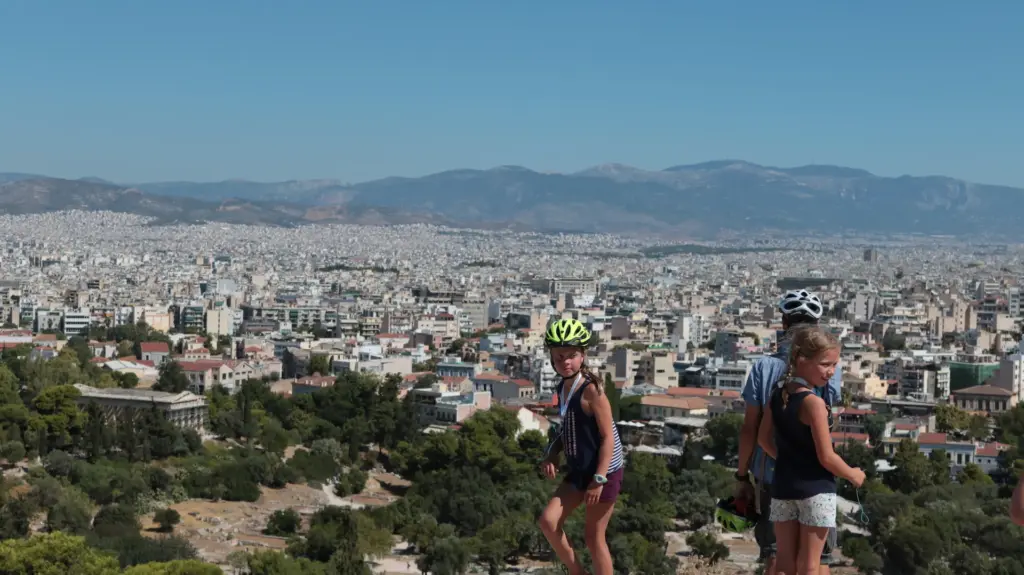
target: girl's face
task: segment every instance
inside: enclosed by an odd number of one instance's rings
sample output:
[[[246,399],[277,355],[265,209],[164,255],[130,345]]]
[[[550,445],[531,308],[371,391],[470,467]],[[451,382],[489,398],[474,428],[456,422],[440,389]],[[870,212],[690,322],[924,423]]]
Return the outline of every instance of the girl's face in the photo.
[[[563,347],[559,348],[552,348],[550,351],[552,364],[557,373],[564,378],[573,376],[579,372],[585,359],[585,355],[582,349],[577,347]]]
[[[812,358],[805,358],[801,357],[797,358],[797,363],[795,371],[797,376],[801,377],[814,387],[821,387],[827,384],[835,372],[839,359],[840,354],[838,349],[831,349],[823,352]]]

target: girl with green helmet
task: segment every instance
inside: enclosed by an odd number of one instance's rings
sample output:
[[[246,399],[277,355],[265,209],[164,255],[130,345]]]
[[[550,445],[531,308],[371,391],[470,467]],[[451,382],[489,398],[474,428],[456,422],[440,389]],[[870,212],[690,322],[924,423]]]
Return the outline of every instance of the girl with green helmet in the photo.
[[[562,379],[556,388],[561,421],[560,434],[551,445],[541,467],[546,476],[553,479],[558,471],[560,454],[565,452],[568,473],[541,515],[539,526],[559,558],[567,567],[570,575],[586,575],[585,571],[562,529],[564,522],[580,504],[586,504],[585,527],[586,541],[592,560],[594,575],[613,575],[612,561],[605,537],[605,532],[621,487],[624,465],[623,451],[608,399],[603,390],[603,381],[586,366],[586,350],[593,342],[593,335],[580,321],[571,318],[554,321],[545,332],[545,347],[549,350],[551,365]]]

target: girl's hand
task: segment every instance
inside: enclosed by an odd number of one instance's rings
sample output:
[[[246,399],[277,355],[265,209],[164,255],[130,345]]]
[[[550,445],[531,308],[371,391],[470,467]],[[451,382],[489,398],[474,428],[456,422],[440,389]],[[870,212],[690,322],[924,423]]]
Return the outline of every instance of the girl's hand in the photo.
[[[598,503],[604,486],[592,481],[586,491],[584,500],[587,505],[592,505]]]
[[[553,460],[549,459],[545,459],[541,464],[541,469],[545,477],[549,479],[554,479],[556,475],[557,471],[557,466]]]
[[[863,484],[866,478],[866,476],[863,470],[859,468],[853,468],[849,481],[853,484],[855,488],[860,488]]]

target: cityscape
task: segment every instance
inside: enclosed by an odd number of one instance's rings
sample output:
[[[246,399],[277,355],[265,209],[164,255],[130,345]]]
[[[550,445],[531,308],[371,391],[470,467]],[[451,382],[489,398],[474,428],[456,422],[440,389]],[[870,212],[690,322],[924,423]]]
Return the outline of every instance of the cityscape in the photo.
[[[516,429],[513,437],[495,436],[529,475],[530,456],[558,427],[556,375],[543,344],[544,329],[557,318],[578,318],[597,336],[586,362],[606,379],[627,457],[705,484],[696,491],[663,493],[672,512],[662,529],[661,559],[631,558],[643,573],[676,572],[702,557],[738,574],[757,568],[757,548],[749,535],[722,532],[712,520],[714,505],[737,462],[736,438],[745,408],[741,393],[757,359],[775,351],[782,328],[778,299],[788,289],[810,289],[824,302],[826,327],[842,342],[842,400],[832,438],[835,448],[870,465],[869,480],[887,493],[1002,485],[984,497],[1006,496],[1021,462],[1021,335],[1024,265],[1019,244],[974,244],[938,237],[753,238],[723,242],[669,243],[618,235],[495,231],[428,225],[310,225],[295,227],[226,224],[154,225],[151,218],[112,212],[70,211],[0,217],[3,238],[0,314],[5,386],[18,383],[34,416],[4,415],[5,477],[29,495],[5,503],[6,537],[57,530],[93,536],[127,567],[136,564],[127,548],[103,539],[126,528],[144,541],[133,553],[155,560],[200,560],[227,572],[280,573],[284,562],[303,573],[340,568],[341,539],[318,551],[313,533],[338,519],[324,509],[350,510],[357,525],[347,561],[378,573],[546,571],[536,532],[502,544],[474,518],[447,536],[394,513],[428,513],[436,531],[452,509],[424,501],[418,483],[438,489],[446,476],[429,461],[434,438],[476,433],[502,416]],[[842,504],[844,531],[872,537],[844,537],[841,565],[868,573],[878,564],[899,565],[897,542],[872,531],[882,504],[861,520],[859,494]],[[390,426],[380,428],[374,411],[383,399],[361,406],[358,389],[378,385],[393,398]],[[151,486],[121,485],[118,473],[150,467],[161,475]],[[531,514],[493,517],[501,529],[533,530]],[[140,451],[130,443],[163,424],[169,445],[146,438]],[[141,513],[131,529],[116,515],[127,505]],[[70,420],[44,422],[53,409],[69,410]],[[91,485],[105,472],[116,492]],[[48,502],[39,490],[48,485],[59,492]],[[69,386],[70,390],[44,405],[39,400]],[[224,468],[244,477],[218,480]]]
[[[1024,2],[478,2],[7,0],[0,11],[0,575],[1024,575],[1024,119],[1019,55]]]

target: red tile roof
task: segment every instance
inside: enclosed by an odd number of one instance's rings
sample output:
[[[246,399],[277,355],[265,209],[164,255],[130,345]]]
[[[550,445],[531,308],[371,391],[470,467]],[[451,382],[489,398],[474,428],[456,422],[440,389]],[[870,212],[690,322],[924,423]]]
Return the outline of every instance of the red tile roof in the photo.
[[[165,342],[142,342],[139,347],[143,353],[169,353],[169,345]]]
[[[831,434],[833,443],[844,443],[854,441],[866,444],[869,442],[869,437],[867,434],[857,433],[834,432]]]
[[[473,376],[473,379],[481,380],[500,381],[504,381],[509,379],[509,377],[503,374],[495,373],[488,373],[484,372]]]
[[[859,409],[853,408],[843,408],[839,413],[839,415],[854,416],[861,416],[872,415],[876,414],[876,411],[872,410]]]
[[[929,444],[933,445],[938,444],[943,444],[947,443],[947,434],[943,433],[923,433],[919,435],[917,442],[919,444]]]
[[[713,394],[714,390],[709,388],[685,387],[672,387],[667,389],[667,395],[675,397],[709,397]]]
[[[1001,451],[1005,450],[1009,446],[996,442],[992,442],[990,443],[982,443],[977,446],[976,451],[976,456],[989,457],[997,457]]]
[[[226,363],[221,360],[195,360],[193,361],[182,361],[178,363],[184,371],[191,372],[204,372],[211,369],[217,369]]]

